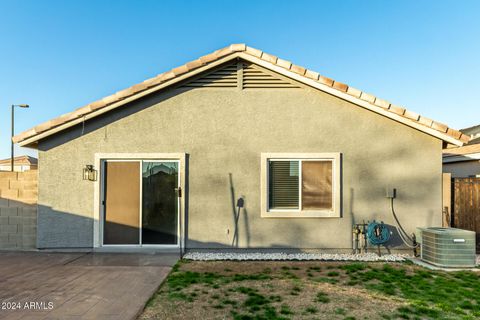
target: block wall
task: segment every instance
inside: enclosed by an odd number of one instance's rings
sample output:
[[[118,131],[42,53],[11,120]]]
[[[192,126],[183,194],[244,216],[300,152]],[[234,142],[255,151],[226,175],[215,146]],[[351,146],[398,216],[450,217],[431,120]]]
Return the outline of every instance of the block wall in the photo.
[[[0,249],[7,249],[26,250],[36,248],[37,203],[38,187],[38,170],[32,170],[24,172],[0,172]]]

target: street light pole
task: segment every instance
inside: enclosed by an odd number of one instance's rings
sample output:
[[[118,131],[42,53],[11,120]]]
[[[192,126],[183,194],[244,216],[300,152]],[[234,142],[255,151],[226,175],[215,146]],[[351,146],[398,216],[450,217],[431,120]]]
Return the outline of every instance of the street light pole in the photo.
[[[14,108],[16,107],[25,108],[29,108],[29,105],[27,104],[20,104],[16,105],[12,104],[11,107],[11,170],[13,173],[14,169],[14,144],[13,140],[14,134]]]

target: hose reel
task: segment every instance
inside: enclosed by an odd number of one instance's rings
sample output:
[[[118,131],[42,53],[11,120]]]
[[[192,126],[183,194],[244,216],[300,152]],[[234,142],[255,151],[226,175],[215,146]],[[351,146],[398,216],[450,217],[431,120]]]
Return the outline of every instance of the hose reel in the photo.
[[[390,238],[391,234],[391,233],[388,227],[382,222],[378,222],[374,221],[370,222],[367,227],[367,237],[370,243],[373,245],[379,246],[388,242]]]

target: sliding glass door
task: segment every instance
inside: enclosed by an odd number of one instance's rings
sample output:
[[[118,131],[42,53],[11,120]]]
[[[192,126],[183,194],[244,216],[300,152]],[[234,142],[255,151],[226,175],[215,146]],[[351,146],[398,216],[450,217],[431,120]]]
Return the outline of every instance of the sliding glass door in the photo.
[[[103,200],[104,209],[103,222],[103,245],[178,245],[179,215],[179,201],[178,197],[179,179],[179,161],[173,160],[105,160],[103,168],[103,179],[104,183]]]

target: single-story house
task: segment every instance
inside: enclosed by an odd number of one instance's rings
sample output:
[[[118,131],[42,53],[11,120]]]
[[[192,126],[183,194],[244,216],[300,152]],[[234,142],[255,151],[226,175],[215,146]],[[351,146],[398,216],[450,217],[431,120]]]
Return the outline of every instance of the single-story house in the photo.
[[[471,140],[463,146],[450,146],[443,150],[443,173],[450,173],[452,178],[465,178],[480,177],[480,125],[459,130],[464,134],[469,136]]]
[[[442,150],[448,145],[461,146],[470,139],[467,135],[401,107],[305,68],[243,44],[233,44],[33,128],[14,137],[14,143],[39,150],[39,173],[37,244],[39,248],[91,248],[102,250],[151,248],[162,249],[227,249],[231,248],[280,249],[352,249],[352,224],[375,220],[394,225],[386,192],[396,188],[395,210],[405,229],[413,233],[416,227],[440,226],[442,222]]]
[[[14,157],[14,171],[18,172],[22,172],[32,170],[36,170],[37,168],[37,158],[30,156],[24,155],[22,156]],[[0,171],[11,171],[11,158],[6,158],[8,159],[4,159],[0,160]]]

